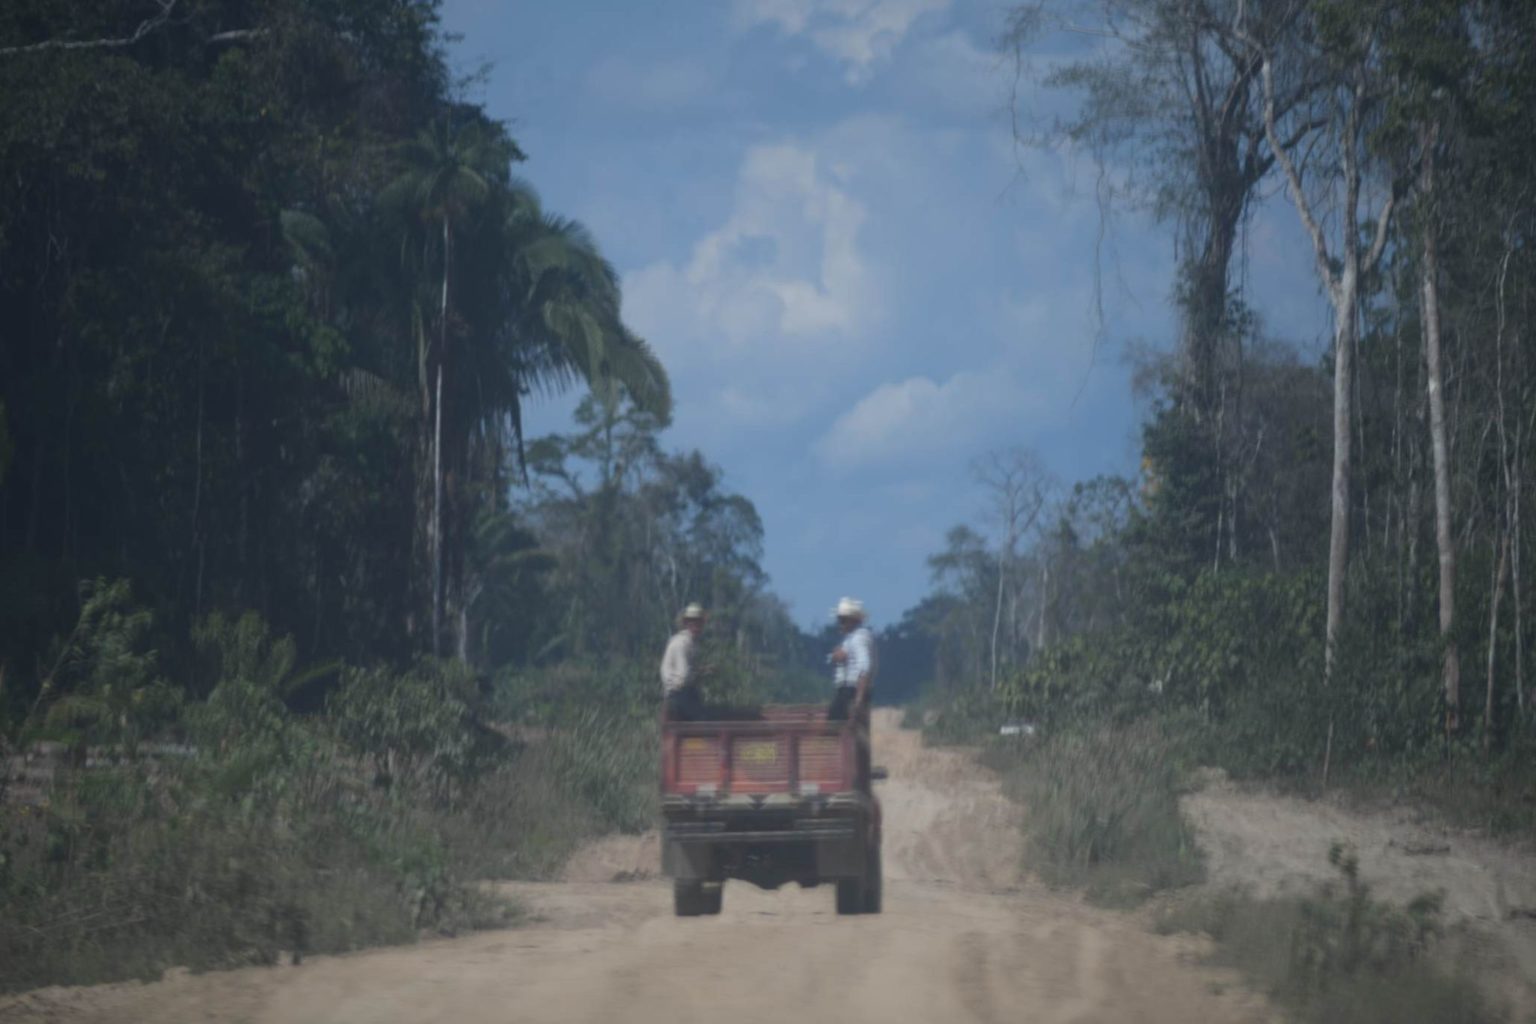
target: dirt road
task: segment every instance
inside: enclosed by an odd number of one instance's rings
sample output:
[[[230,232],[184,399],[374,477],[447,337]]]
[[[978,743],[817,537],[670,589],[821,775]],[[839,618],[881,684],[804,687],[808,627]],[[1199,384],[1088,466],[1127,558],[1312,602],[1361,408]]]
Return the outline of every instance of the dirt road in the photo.
[[[776,1024],[1029,1021],[1034,1022],[1245,1022],[1277,1019],[1263,1001],[1245,992],[1231,974],[1200,966],[1194,939],[1150,935],[1132,917],[1094,910],[1025,881],[1019,874],[1016,811],[992,782],[961,754],[922,749],[917,734],[898,730],[894,715],[882,714],[877,724],[877,760],[891,769],[881,791],[886,810],[886,913],[876,917],[838,918],[829,888],[766,893],[740,883],[728,885],[720,918],[675,919],[666,882],[655,877],[656,841],[621,839],[598,844],[573,861],[567,882],[509,887],[538,918],[532,926],[419,945],[308,961],[301,966],[172,977],[157,984],[40,990],[0,1006],[0,1022],[249,1022],[253,1024],[477,1024],[481,1022],[674,1024],[772,1021]]]

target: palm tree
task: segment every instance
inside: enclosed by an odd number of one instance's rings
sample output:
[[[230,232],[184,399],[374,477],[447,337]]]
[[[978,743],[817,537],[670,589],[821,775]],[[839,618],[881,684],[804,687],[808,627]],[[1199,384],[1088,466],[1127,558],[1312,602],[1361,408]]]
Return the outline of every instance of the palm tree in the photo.
[[[430,502],[422,498],[431,566],[432,650],[440,654],[445,616],[456,635],[458,654],[466,655],[468,606],[463,561],[475,506],[494,501],[509,448],[522,466],[522,403],[534,392],[551,393],[583,381],[606,407],[615,408],[626,399],[664,421],[670,417],[670,389],[665,371],[647,344],[622,324],[618,275],[581,224],[546,213],[530,186],[510,179],[506,169],[523,154],[499,127],[473,117],[456,121],[450,113],[400,150],[403,169],[380,196],[382,205],[406,221],[401,261],[417,282],[431,281],[432,299],[419,294],[411,306],[421,409],[421,452],[431,460],[419,475],[424,487],[430,477]],[[479,502],[470,501],[477,466]]]
[[[537,386],[563,386],[575,378],[585,379],[604,406],[614,407],[626,396],[641,410],[667,422],[671,412],[670,386],[664,369],[647,344],[624,325],[620,316],[621,290],[617,273],[602,255],[589,232],[578,222],[546,213],[532,187],[516,181],[508,189],[504,233],[503,281],[509,306],[504,342],[524,368],[525,382]]]
[[[465,311],[470,319],[457,400],[463,416],[455,421],[450,450],[489,469],[494,500],[498,472],[512,451],[519,471],[523,469],[522,406],[529,393],[557,391],[583,381],[604,409],[614,413],[625,400],[663,422],[670,418],[671,398],[667,374],[647,344],[622,324],[619,276],[580,223],[545,213],[535,192],[523,182],[512,182],[495,192],[484,209],[497,208],[497,217],[484,219],[474,237],[473,275],[464,279]],[[459,615],[455,626],[461,652],[466,644],[468,604],[462,591],[463,567],[457,557],[449,560],[448,569]],[[482,458],[469,459],[469,449],[477,443]],[[461,553],[465,545],[454,541],[449,547]]]
[[[495,184],[504,181],[511,161],[524,157],[513,141],[481,118],[448,112],[400,150],[404,170],[384,192],[383,203],[407,215],[420,230],[422,274],[435,265],[440,271],[436,345],[427,343],[425,318],[417,315],[418,373],[424,414],[423,426],[432,421],[432,496],[430,526],[430,554],[432,566],[432,650],[439,654],[443,605],[443,404],[445,368],[449,360],[451,297],[455,227],[488,198]]]

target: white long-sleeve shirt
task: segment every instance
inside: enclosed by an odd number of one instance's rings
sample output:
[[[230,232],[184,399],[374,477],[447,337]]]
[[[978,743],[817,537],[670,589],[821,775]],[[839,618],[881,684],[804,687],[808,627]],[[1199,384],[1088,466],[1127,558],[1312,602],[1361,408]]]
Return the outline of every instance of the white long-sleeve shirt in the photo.
[[[834,687],[856,686],[860,677],[867,674],[870,678],[870,685],[873,686],[876,662],[872,632],[866,627],[860,626],[846,635],[839,648],[845,652],[846,657],[842,662],[834,664]]]
[[[692,668],[691,662],[694,640],[689,630],[683,629],[673,635],[666,646],[660,668],[660,673],[664,694],[669,694],[687,684],[691,680]]]

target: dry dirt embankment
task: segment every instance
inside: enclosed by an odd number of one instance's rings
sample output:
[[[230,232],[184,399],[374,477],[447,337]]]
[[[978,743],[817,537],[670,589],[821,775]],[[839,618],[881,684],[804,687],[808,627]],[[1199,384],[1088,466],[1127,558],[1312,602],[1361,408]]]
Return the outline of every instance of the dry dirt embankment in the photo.
[[[740,883],[728,885],[720,918],[675,919],[667,885],[656,876],[655,838],[609,840],[582,853],[561,883],[509,886],[536,917],[527,928],[304,962],[301,966],[172,977],[155,984],[43,990],[0,1003],[0,1022],[250,1022],[254,1024],[417,1024],[421,1022],[716,1022],[990,1022],[1233,1022],[1277,1019],[1264,1001],[1246,993],[1231,973],[1199,965],[1200,944],[1185,937],[1152,935],[1130,916],[1092,909],[1021,878],[1017,812],[990,778],[957,752],[923,749],[916,733],[899,731],[894,714],[882,713],[877,724],[878,760],[891,770],[881,790],[886,810],[887,911],[879,916],[838,918],[828,889],[766,893]]]
[[[1338,876],[1327,860],[1329,847],[1339,841],[1358,852],[1361,876],[1376,897],[1401,907],[1423,893],[1442,892],[1445,924],[1465,930],[1469,964],[1511,1008],[1517,1021],[1536,1014],[1536,855],[1529,851],[1445,826],[1408,807],[1371,811],[1347,809],[1326,801],[1308,801],[1237,787],[1216,775],[1200,791],[1183,799],[1183,811],[1200,833],[1211,887],[1240,887],[1259,897],[1301,895]]]

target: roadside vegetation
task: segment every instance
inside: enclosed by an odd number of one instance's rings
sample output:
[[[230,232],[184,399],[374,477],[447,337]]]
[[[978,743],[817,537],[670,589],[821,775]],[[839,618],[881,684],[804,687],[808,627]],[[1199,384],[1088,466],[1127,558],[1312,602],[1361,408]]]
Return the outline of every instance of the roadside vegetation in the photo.
[[[1438,897],[1428,893],[1401,908],[1376,901],[1360,877],[1357,854],[1337,845],[1328,854],[1339,878],[1304,896],[1260,900],[1237,892],[1203,895],[1174,904],[1159,915],[1158,930],[1204,933],[1215,942],[1213,961],[1240,969],[1255,985],[1303,1021],[1329,1022],[1345,1020],[1367,1024],[1425,1021],[1440,1024],[1480,1024],[1502,1019],[1467,965],[1458,965],[1455,938],[1443,925]]]
[[[1479,979],[1466,934],[1443,923],[1438,893],[1425,893],[1401,908],[1374,898],[1361,876],[1357,853],[1339,844],[1328,855],[1338,877],[1301,895],[1262,899],[1236,889],[1213,890],[1199,885],[1205,876],[1194,829],[1180,812],[1179,797],[1192,783],[1190,747],[1179,739],[1184,729],[1161,722],[1141,721],[1125,727],[1106,726],[1054,736],[1038,742],[988,741],[982,760],[1001,773],[1006,792],[1027,807],[1023,855],[1030,870],[1049,883],[1081,889],[1092,902],[1113,907],[1149,906],[1157,931],[1198,933],[1212,940],[1211,962],[1238,969],[1255,989],[1272,998],[1298,1021],[1398,1024],[1481,1024],[1504,1019]]]
[[[211,684],[205,697],[190,696],[164,679],[148,641],[153,624],[122,583],[89,585],[68,658],[74,669],[108,681],[71,690],[19,736],[20,763],[46,776],[17,775],[0,809],[0,990],[158,975],[167,966],[209,967],[262,963],[516,921],[518,909],[487,884],[496,880],[551,878],[580,841],[608,832],[640,832],[654,822],[657,713],[649,663],[570,663],[482,680],[457,662],[424,657],[406,669],[326,666],[337,678],[317,709],[295,711],[293,694],[315,681],[298,667],[293,640],[275,637],[253,612],[232,621],[216,614],[197,625],[194,648]],[[744,697],[787,685],[742,673],[738,684]]]
[[[1150,212],[1166,225],[1179,262],[1173,345],[1128,353],[1144,406],[1138,475],[1060,482],[1029,449],[999,451],[975,465],[978,513],[931,556],[932,591],[899,625],[919,640],[933,688],[908,721],[924,723],[928,742],[980,744],[1027,806],[1028,862],[1043,875],[1116,902],[1178,887],[1200,873],[1177,797],[1198,765],[1305,794],[1418,803],[1458,825],[1517,840],[1536,838],[1536,722],[1529,677],[1536,533],[1523,523],[1536,497],[1530,459],[1536,260],[1529,242],[1534,196],[1519,171],[1536,143],[1532,8],[1499,3],[1258,4],[1094,1],[1019,5],[1009,26],[1021,77],[1077,100],[1072,116],[1046,125],[1018,119],[1019,143],[1080,146],[1106,170],[1101,202]],[[1307,1020],[1489,1020],[1470,983],[1449,974],[1433,902],[1391,909],[1369,897],[1350,854],[1338,853],[1339,885],[1295,900],[1263,901],[1232,894],[1188,910],[1180,925],[1212,934],[1220,958],[1239,966]],[[1249,303],[1246,224],[1273,215],[1298,216],[1334,326],[1327,351],[1315,354],[1263,321]],[[1073,51],[1071,38],[1099,32],[1105,44]]]
[[[1085,25],[1101,25],[1109,43],[1070,61],[1043,60],[1039,86],[1078,101],[1070,118],[1044,126],[1020,121],[1021,144],[1082,145],[1116,182],[1106,200],[1153,212],[1165,225],[1180,260],[1173,345],[1129,352],[1143,404],[1139,474],[1059,482],[1029,449],[999,451],[975,465],[978,516],[953,528],[931,560],[933,591],[899,625],[903,635],[925,639],[934,740],[993,734],[1004,721],[1030,721],[1045,740],[1142,722],[1176,723],[1181,757],[1305,792],[1354,792],[1432,802],[1458,823],[1505,835],[1536,835],[1536,720],[1528,669],[1536,631],[1531,573],[1536,533],[1523,523],[1536,498],[1528,454],[1536,389],[1536,252],[1529,243],[1534,196],[1520,172],[1536,142],[1533,8],[1499,3],[1257,4],[1093,1],[1021,5],[1010,25],[1022,73]],[[1332,311],[1333,338],[1322,354],[1280,334],[1248,304],[1242,225],[1257,216],[1298,216]]]
[[[747,699],[804,692],[813,646],[766,584],[758,513],[701,454],[662,445],[672,406],[667,371],[624,321],[618,275],[583,226],[548,210],[514,168],[526,157],[508,128],[462,97],[473,85],[452,72],[434,1],[19,0],[0,13],[0,588],[0,989],[151,975],[172,964],[206,968],[401,940],[509,919],[487,880],[548,877],[585,836],[648,826],[653,811],[659,652],[682,605],[700,600],[712,613],[702,655],[717,697]],[[525,437],[528,403],[575,388],[585,395],[566,432]]]
[[[1160,891],[1196,883],[1205,877],[1193,830],[1180,813],[1179,798],[1186,784],[1186,767],[1156,724],[1146,722],[1122,729],[1104,726],[1049,737],[1041,742],[998,742],[988,747],[982,761],[1001,772],[1007,792],[1027,808],[1025,858],[1030,867],[1049,882],[1083,888],[1092,900],[1113,905],[1133,905]]]

